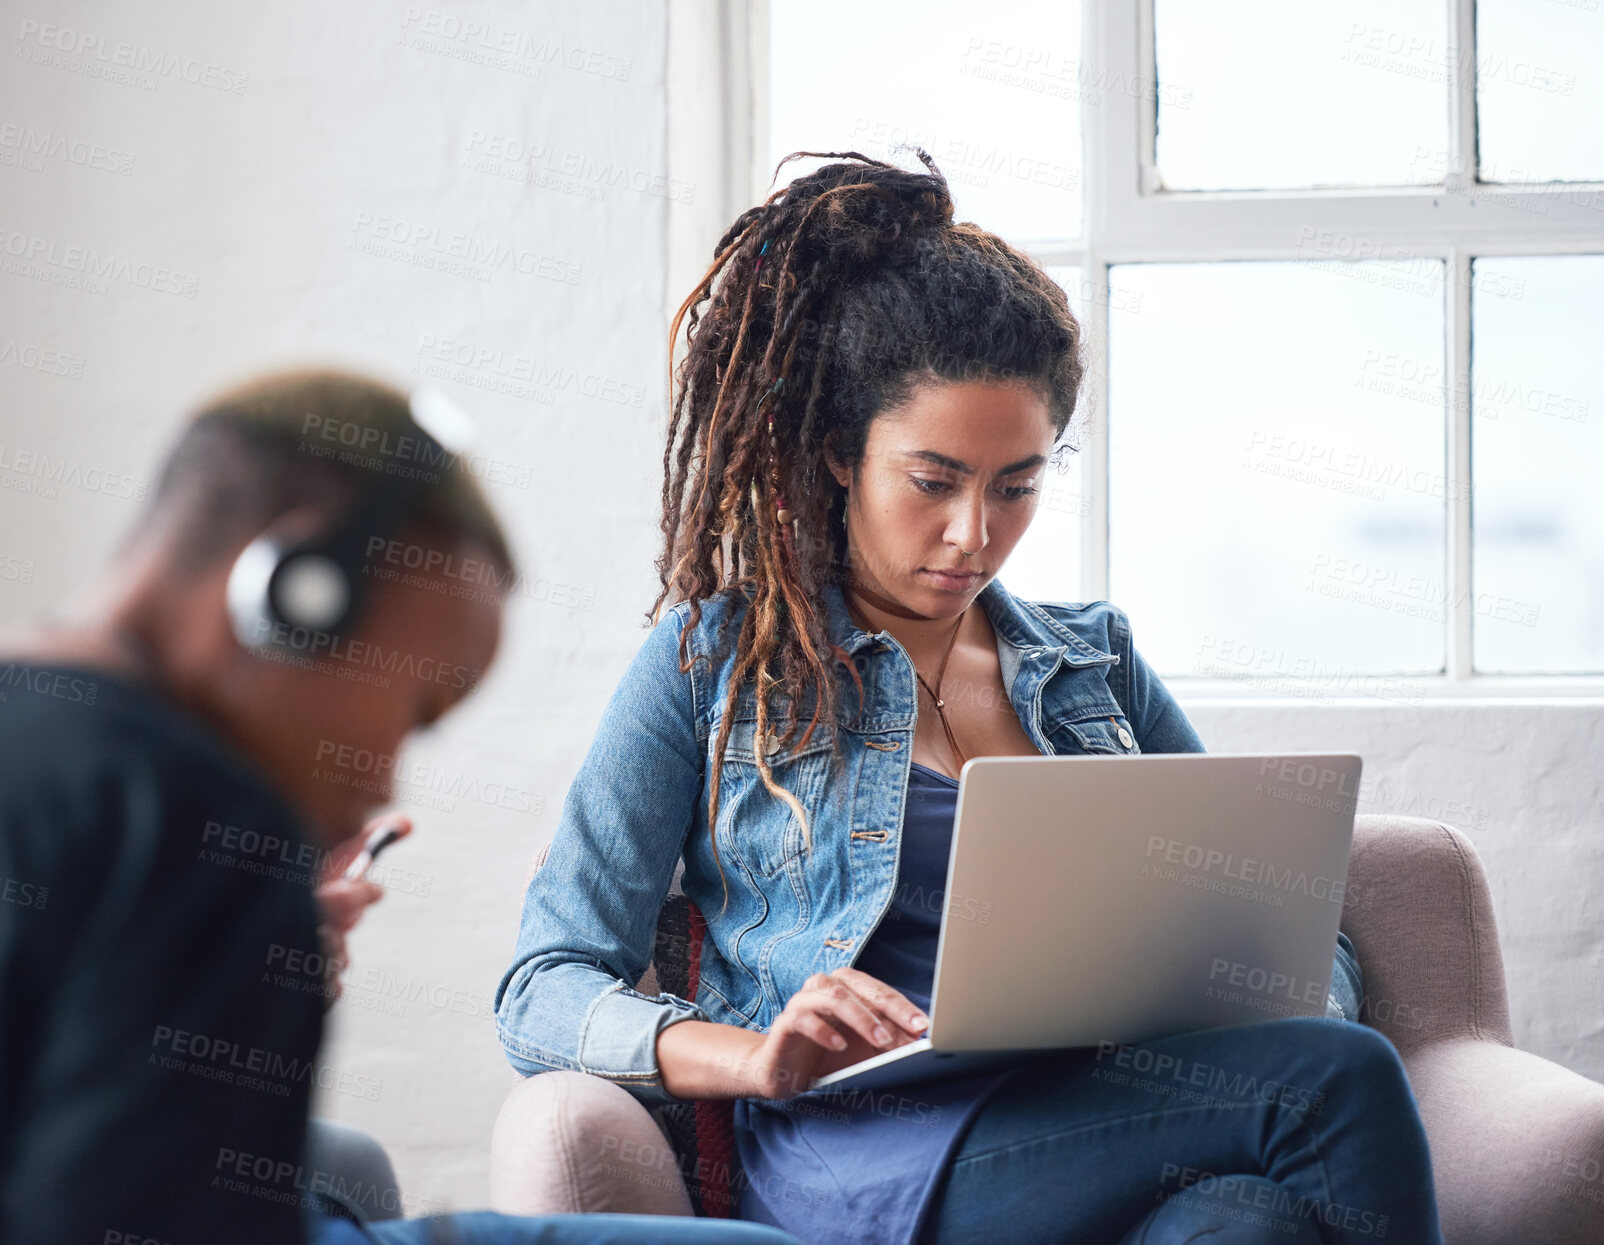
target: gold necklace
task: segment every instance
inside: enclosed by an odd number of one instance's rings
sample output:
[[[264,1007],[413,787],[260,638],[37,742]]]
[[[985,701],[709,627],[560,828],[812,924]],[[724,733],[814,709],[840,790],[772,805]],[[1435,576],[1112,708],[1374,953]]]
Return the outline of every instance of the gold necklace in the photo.
[[[914,667],[914,671],[917,679],[931,698],[948,742],[960,769],[967,758],[958,745],[945,711],[945,703],[940,693],[946,666],[969,606],[965,606],[958,617],[939,665],[934,689]],[[868,588],[854,576],[849,580],[849,588],[885,612],[901,617],[929,621],[931,617],[911,611]]]

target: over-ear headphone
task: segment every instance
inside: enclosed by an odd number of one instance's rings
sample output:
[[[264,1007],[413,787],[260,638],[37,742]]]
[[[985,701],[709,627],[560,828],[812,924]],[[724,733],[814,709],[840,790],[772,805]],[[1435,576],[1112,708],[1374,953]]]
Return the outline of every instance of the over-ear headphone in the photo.
[[[412,393],[405,435],[418,445],[393,471],[375,469],[372,483],[349,509],[327,529],[305,537],[292,536],[276,524],[250,542],[236,558],[227,582],[226,597],[233,630],[239,644],[252,651],[313,648],[311,632],[333,637],[348,634],[360,616],[364,601],[364,568],[371,539],[390,537],[404,521],[418,512],[431,479],[449,466],[454,455],[423,424],[427,421],[444,435],[461,433],[467,418],[441,392],[425,389]]]

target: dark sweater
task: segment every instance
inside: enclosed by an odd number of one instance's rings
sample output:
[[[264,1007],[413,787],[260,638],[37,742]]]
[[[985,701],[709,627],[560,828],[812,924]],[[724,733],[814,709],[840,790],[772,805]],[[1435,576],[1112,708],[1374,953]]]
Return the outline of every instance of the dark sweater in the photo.
[[[141,688],[94,670],[0,663],[0,1241],[91,1245],[128,1238],[191,1245],[305,1240],[303,1146],[323,1016],[314,898],[317,856],[292,809],[245,760],[212,737],[202,723]]]

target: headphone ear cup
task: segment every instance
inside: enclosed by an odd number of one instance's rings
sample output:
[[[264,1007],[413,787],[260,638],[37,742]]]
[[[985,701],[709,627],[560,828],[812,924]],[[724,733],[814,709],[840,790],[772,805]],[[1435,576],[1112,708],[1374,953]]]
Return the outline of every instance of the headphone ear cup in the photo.
[[[275,618],[270,597],[270,586],[279,565],[283,548],[281,541],[273,535],[265,534],[256,538],[242,550],[231,569],[226,588],[227,605],[235,638],[246,649],[255,650],[271,646],[275,625],[279,620]]]
[[[336,632],[342,629],[354,606],[354,591],[346,570],[337,560],[318,550],[297,550],[280,557],[278,567],[269,584],[269,599],[276,616],[293,626],[324,632]]]
[[[288,544],[277,536],[264,533],[244,548],[231,569],[226,592],[228,608],[235,637],[242,646],[253,651],[276,647],[275,632],[281,625],[320,632],[339,632],[354,610],[356,594],[347,570],[316,543]]]

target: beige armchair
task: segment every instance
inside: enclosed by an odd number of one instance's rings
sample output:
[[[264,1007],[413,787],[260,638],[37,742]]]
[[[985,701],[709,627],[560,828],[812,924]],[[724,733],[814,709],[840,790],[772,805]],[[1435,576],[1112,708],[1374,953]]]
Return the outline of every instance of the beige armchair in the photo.
[[[1363,814],[1356,821],[1343,928],[1354,942],[1365,978],[1365,1022],[1385,1035],[1400,1052],[1416,1095],[1431,1145],[1438,1200],[1447,1245],[1595,1245],[1604,1241],[1604,1086],[1513,1046],[1500,950],[1487,884],[1474,848],[1460,832],[1434,820]],[[724,1208],[708,1191],[725,1173],[710,1169],[708,1145],[691,1161],[687,1141],[719,1127],[717,1109],[660,1121],[624,1089],[594,1076],[556,1071],[516,1080],[498,1117],[492,1142],[491,1199],[494,1209],[512,1213],[619,1212],[693,1214],[692,1190],[705,1210]]]

